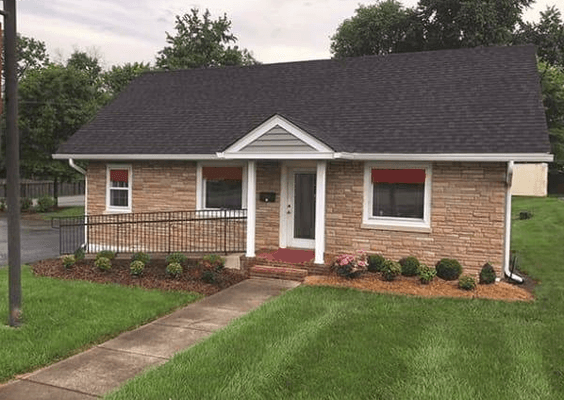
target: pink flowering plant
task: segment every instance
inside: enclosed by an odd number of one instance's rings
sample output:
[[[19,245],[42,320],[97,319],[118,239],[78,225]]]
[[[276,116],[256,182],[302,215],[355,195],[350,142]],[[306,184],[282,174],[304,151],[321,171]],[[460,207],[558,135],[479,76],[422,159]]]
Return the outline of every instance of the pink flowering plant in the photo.
[[[336,257],[332,265],[332,269],[339,275],[350,279],[355,278],[359,276],[363,273],[367,271],[368,263],[367,254],[363,251],[359,251],[355,254],[343,254]]]

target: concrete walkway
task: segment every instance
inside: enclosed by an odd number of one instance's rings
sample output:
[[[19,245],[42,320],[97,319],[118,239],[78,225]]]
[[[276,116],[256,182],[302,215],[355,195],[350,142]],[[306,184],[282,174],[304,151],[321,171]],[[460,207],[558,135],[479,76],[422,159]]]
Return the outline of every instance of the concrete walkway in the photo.
[[[113,339],[67,359],[37,371],[22,376],[0,387],[0,400],[27,399],[87,400],[97,398],[109,392],[148,368],[163,364],[175,354],[203,340],[216,331],[226,326],[233,320],[258,307],[269,299],[297,286],[298,282],[282,280],[253,278],[242,282],[135,330],[124,333]]]

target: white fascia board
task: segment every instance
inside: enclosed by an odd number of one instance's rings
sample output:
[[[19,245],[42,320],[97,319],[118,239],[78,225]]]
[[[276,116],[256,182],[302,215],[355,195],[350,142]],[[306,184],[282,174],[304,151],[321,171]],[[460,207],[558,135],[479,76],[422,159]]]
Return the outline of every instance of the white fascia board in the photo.
[[[510,161],[521,162],[553,162],[553,155],[546,153],[497,153],[493,154],[487,153],[452,153],[430,154],[409,154],[387,153],[335,153],[335,158],[354,160],[372,161],[376,160],[381,161],[453,161],[462,162],[466,161],[471,162],[506,162]]]
[[[220,158],[215,154],[52,154],[53,159],[70,159],[93,160],[217,160]]]
[[[274,153],[217,153],[221,154],[221,158],[229,160],[232,159],[257,160],[314,160],[330,160],[335,158],[333,152],[316,153],[314,152],[312,153],[286,153],[282,154]]]
[[[279,126],[294,136],[319,152],[334,152],[331,148],[298,127],[286,119],[278,115],[273,116],[252,130],[224,151],[227,153],[236,153],[244,148],[268,132],[276,126]]]

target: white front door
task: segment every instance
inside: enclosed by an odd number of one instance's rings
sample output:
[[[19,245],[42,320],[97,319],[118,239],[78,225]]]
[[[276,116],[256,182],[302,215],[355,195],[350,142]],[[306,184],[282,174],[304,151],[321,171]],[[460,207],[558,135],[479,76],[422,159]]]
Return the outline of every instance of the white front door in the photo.
[[[286,208],[287,243],[289,247],[315,249],[315,225],[316,203],[316,170],[308,168],[289,168],[287,181],[288,185],[287,191]]]

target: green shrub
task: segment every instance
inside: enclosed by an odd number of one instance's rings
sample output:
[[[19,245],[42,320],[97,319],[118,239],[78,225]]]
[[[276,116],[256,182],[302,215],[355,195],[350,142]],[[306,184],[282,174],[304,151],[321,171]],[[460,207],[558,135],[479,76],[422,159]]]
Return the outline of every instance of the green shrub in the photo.
[[[424,264],[420,264],[418,271],[420,282],[423,284],[427,284],[429,283],[433,280],[436,275],[436,271],[435,269]]]
[[[95,261],[95,264],[100,270],[105,271],[109,271],[111,268],[111,261],[109,258],[105,257],[97,257]]]
[[[6,199],[4,198],[0,198],[0,211],[5,211],[6,209]]]
[[[130,274],[134,276],[138,276],[142,275],[145,265],[146,264],[142,261],[138,260],[135,260],[130,263]]]
[[[383,264],[386,260],[382,255],[370,255],[368,258],[368,270],[371,272],[380,272]]]
[[[482,284],[491,284],[495,282],[496,278],[496,274],[494,268],[491,264],[487,263],[486,262],[481,269],[479,276],[479,283]]]
[[[467,290],[472,290],[476,288],[476,283],[474,278],[468,275],[461,275],[458,282],[458,286],[460,289]]]
[[[418,274],[418,268],[420,264],[418,259],[414,256],[410,256],[411,257],[402,258],[399,262],[400,266],[401,264],[401,274],[405,276],[414,276]]]
[[[75,263],[76,262],[75,257],[74,255],[66,255],[62,257],[62,262],[63,266],[67,269],[71,268]]]
[[[115,257],[115,252],[114,252],[110,250],[103,250],[99,252],[98,252],[96,256],[96,259],[102,258],[106,258],[110,260],[113,260]]]
[[[216,271],[219,271],[223,269],[225,265],[225,259],[219,255],[215,254],[210,254],[203,257],[203,262],[208,264],[212,267],[214,267]]]
[[[217,281],[217,277],[215,272],[211,270],[205,270],[204,272],[203,270],[202,276],[201,278],[203,282],[210,284],[212,284],[216,282]]]
[[[177,262],[172,262],[167,265],[166,270],[167,275],[168,275],[175,278],[179,277],[182,274],[183,270],[181,264]]]
[[[27,211],[32,208],[33,203],[32,199],[31,199],[27,197],[24,197],[20,198],[20,207],[21,211]]]
[[[74,253],[74,258],[75,256],[76,261],[84,260],[85,256],[85,250],[81,247],[80,247],[76,249]]]
[[[441,278],[445,280],[456,280],[462,273],[462,267],[458,261],[454,259],[443,258],[437,263],[435,268],[436,270],[436,275]]]
[[[136,261],[140,261],[145,265],[149,263],[151,259],[151,256],[148,254],[144,252],[137,252],[132,255],[131,260],[132,262]]]
[[[54,198],[47,195],[45,195],[38,198],[36,207],[36,211],[43,213],[49,211],[55,206],[55,202]]]
[[[401,274],[401,265],[397,262],[390,260],[384,260],[386,261],[382,264],[381,271],[383,279],[387,281],[393,281],[397,276]]]
[[[178,252],[177,252],[169,254],[166,258],[166,262],[167,264],[176,263],[181,264],[186,262],[188,258],[187,257],[187,256],[182,253]]]

